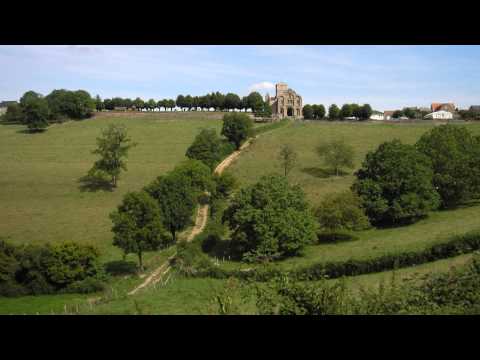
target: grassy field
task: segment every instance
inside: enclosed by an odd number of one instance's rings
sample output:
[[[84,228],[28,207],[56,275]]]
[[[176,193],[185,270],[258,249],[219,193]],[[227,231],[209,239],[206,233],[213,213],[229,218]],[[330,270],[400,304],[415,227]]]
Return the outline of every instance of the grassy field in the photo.
[[[1,166],[0,187],[0,236],[16,243],[56,242],[66,240],[96,244],[103,253],[103,260],[117,259],[121,253],[112,246],[111,222],[108,215],[119,203],[126,192],[139,190],[159,175],[171,169],[185,158],[184,153],[197,133],[204,127],[221,128],[219,114],[180,114],[175,117],[158,114],[143,114],[133,117],[122,114],[110,114],[83,121],[74,121],[52,126],[45,133],[35,134],[23,133],[24,125],[0,125],[0,162]],[[90,192],[82,188],[79,179],[87,173],[96,158],[91,152],[96,147],[96,139],[109,123],[120,123],[126,126],[131,137],[139,145],[129,151],[128,171],[121,177],[118,188],[114,192],[102,191]]]
[[[425,132],[435,126],[431,123],[401,124],[335,122],[316,121],[297,122],[291,126],[278,129],[272,132],[262,134],[228,170],[237,177],[243,185],[255,182],[263,175],[271,173],[282,173],[278,159],[278,153],[282,144],[289,144],[298,152],[298,164],[289,175],[290,182],[300,184],[313,204],[317,204],[325,194],[346,190],[352,183],[354,178],[353,172],[361,166],[367,152],[376,148],[380,143],[397,138],[406,143],[413,144]],[[315,148],[322,143],[341,138],[354,147],[355,151],[355,170],[349,170],[349,174],[341,177],[329,176],[321,160],[315,152]],[[480,134],[480,123],[466,125],[474,134]]]
[[[5,237],[16,243],[53,242],[68,240],[96,244],[103,252],[102,261],[119,260],[120,252],[111,245],[112,237],[108,215],[118,204],[127,191],[138,190],[157,176],[171,169],[184,159],[184,152],[201,128],[212,127],[219,130],[221,126],[221,114],[147,114],[103,114],[99,118],[53,126],[44,134],[25,134],[21,125],[0,125],[0,161],[2,172],[0,179],[0,237]],[[263,134],[238,159],[228,171],[238,178],[242,185],[253,183],[262,175],[274,172],[281,173],[276,156],[282,143],[289,143],[298,151],[299,163],[289,176],[291,181],[300,185],[313,205],[317,204],[326,193],[346,190],[353,181],[353,172],[343,177],[327,176],[324,167],[314,150],[321,142],[341,137],[356,148],[355,166],[359,167],[367,151],[374,149],[383,141],[398,138],[407,143],[414,143],[432,124],[367,124],[311,122],[298,123]],[[213,279],[188,279],[177,277],[165,286],[146,289],[131,297],[124,295],[142,281],[136,276],[114,278],[104,293],[83,295],[74,294],[13,298],[0,298],[0,314],[75,313],[78,306],[80,313],[107,314],[128,314],[141,313],[164,314],[203,314],[212,312],[212,296],[226,281]],[[411,226],[388,229],[374,229],[357,233],[359,240],[334,244],[325,244],[306,247],[305,255],[280,262],[279,266],[286,269],[318,262],[374,257],[389,253],[422,249],[451,236],[479,228],[480,205],[473,205],[454,210],[435,212],[425,219]],[[91,192],[82,190],[79,179],[84,176],[95,160],[91,152],[95,147],[95,140],[102,128],[113,122],[125,124],[133,140],[140,144],[131,151],[128,161],[129,170],[120,180],[118,189],[113,192]],[[397,277],[403,279],[417,273],[445,271],[452,266],[464,264],[472,255],[463,255],[458,257],[395,271]],[[348,287],[372,286],[391,277],[392,272],[345,278]],[[164,260],[172,249],[150,254],[146,258],[146,264],[151,269]],[[88,299],[103,297],[104,301],[96,305],[89,305]],[[225,261],[220,264],[226,268],[238,267],[239,263]],[[475,134],[480,134],[480,124],[467,125]],[[245,307],[244,313],[254,312],[250,304]]]

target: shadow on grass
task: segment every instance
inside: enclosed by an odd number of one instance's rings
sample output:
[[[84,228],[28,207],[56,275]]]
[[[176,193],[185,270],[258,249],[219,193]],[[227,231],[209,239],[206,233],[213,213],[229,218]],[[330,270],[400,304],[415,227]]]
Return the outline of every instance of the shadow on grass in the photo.
[[[138,267],[136,263],[132,261],[118,260],[114,261],[111,261],[104,264],[105,270],[107,274],[114,276],[125,275],[136,274],[138,271]]]
[[[30,129],[26,128],[28,129],[21,129],[16,131],[16,133],[23,134],[40,134],[46,132],[47,129]]]
[[[114,188],[111,183],[111,182],[103,178],[87,175],[80,178],[78,182],[80,183],[79,188],[81,192],[88,192],[105,191],[112,192]]]
[[[309,167],[307,168],[302,168],[301,171],[305,173],[314,177],[321,178],[326,178],[336,176],[336,174],[334,170],[315,167]],[[348,175],[348,172],[346,172],[342,170],[338,171],[338,176],[343,176]]]

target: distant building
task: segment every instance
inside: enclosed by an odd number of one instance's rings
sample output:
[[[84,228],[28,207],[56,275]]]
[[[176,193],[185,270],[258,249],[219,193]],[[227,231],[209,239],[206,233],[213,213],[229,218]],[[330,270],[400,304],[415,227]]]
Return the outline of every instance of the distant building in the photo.
[[[440,111],[433,112],[424,116],[425,119],[453,119],[453,115],[452,112],[440,110]]]
[[[294,90],[290,89],[286,83],[277,83],[275,87],[276,91],[276,97],[271,97],[267,94],[264,100],[271,105],[272,109],[272,116],[277,118],[280,117],[292,117],[301,118],[303,117],[302,110],[302,97],[295,92]]]
[[[431,105],[431,109],[430,109],[432,113],[440,111],[445,111],[453,113],[456,111],[456,108],[454,103],[432,103]]]
[[[375,120],[379,121],[384,120],[384,114],[379,112],[377,113],[373,113],[370,117],[369,119],[371,120]]]
[[[5,114],[9,105],[12,105],[18,103],[15,101],[3,101],[1,102],[0,103],[0,115],[1,115]]]
[[[127,111],[127,107],[121,106],[115,106],[114,109],[114,111]]]
[[[480,105],[472,105],[471,107],[470,105],[469,111],[476,112],[480,112]]]
[[[391,120],[393,117],[393,115],[395,111],[390,111],[391,110],[387,111],[384,111],[384,120]]]

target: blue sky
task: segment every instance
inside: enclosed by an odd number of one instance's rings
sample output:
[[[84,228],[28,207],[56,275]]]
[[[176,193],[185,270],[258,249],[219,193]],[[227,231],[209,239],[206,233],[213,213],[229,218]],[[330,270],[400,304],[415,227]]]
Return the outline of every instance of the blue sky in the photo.
[[[0,83],[0,100],[17,100],[25,91],[34,90],[45,95],[54,89],[86,89],[94,97],[97,93],[103,98],[116,96],[149,99],[173,98],[180,94],[202,95],[210,91],[233,92],[242,96],[254,89],[262,93],[274,94],[273,84],[282,81],[302,95],[305,103],[316,103],[341,105],[348,102],[370,103],[375,110],[388,110],[411,106],[429,106],[431,102],[454,102],[461,108],[480,103],[480,46],[224,46],[67,46],[0,46],[0,67],[2,71]]]

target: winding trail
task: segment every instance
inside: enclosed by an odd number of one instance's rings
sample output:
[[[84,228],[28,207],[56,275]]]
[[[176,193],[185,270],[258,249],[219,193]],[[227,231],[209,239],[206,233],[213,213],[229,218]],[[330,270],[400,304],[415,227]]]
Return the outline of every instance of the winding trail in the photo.
[[[158,283],[164,275],[171,270],[170,261],[178,254],[176,252],[171,256],[161,265],[157,268],[138,286],[128,293],[128,295],[134,295],[140,290],[150,285]],[[209,205],[205,204],[198,208],[194,226],[190,231],[186,238],[187,243],[191,241],[204,230],[207,223],[208,217]],[[225,169],[238,157],[245,148],[249,146],[254,139],[258,138],[259,134],[256,137],[248,139],[242,146],[227,157],[215,168],[214,173],[218,174],[222,174]],[[181,237],[184,237],[184,234],[180,234]]]

